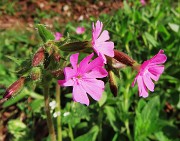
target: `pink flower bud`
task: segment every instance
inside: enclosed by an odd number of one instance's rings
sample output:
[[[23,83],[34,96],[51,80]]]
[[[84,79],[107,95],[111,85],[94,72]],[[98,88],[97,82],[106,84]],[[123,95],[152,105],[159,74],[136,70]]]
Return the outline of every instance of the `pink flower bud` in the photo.
[[[9,98],[13,95],[18,94],[16,93],[21,92],[19,91],[23,88],[25,80],[25,77],[21,77],[11,85],[6,91],[3,97],[4,98]]]
[[[35,54],[32,60],[32,66],[35,67],[39,65],[44,62],[45,55],[44,52],[44,48],[42,47],[40,48],[39,48],[37,52]]]
[[[114,59],[115,59],[120,62],[128,66],[133,66],[133,65],[135,62],[135,60],[134,60],[126,54],[117,50],[114,50]]]

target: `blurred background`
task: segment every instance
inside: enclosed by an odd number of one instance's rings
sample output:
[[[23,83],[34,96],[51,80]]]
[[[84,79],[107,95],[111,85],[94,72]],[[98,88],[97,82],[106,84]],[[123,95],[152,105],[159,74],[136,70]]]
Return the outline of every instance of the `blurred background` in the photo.
[[[33,54],[43,44],[34,25],[38,24],[44,24],[54,34],[59,33],[65,38],[67,37],[75,41],[91,40],[92,22],[99,20],[103,22],[104,28],[109,31],[111,39],[115,44],[115,48],[126,53],[134,59],[141,63],[146,60],[157,54],[160,49],[163,49],[168,58],[165,64],[165,71],[156,84],[154,93],[149,93],[149,97],[145,99],[139,97],[137,86],[132,89],[131,84],[136,74],[131,68],[119,70],[118,87],[118,96],[114,97],[107,82],[105,91],[102,98],[99,102],[91,101],[90,107],[72,102],[72,95],[68,88],[61,88],[61,113],[60,111],[63,141],[135,141],[179,141],[180,137],[180,132],[179,128],[180,120],[180,2],[177,0],[168,0],[164,1],[158,0],[113,0],[111,1],[105,0],[10,0],[0,0],[0,98],[1,100],[5,91],[20,76],[16,73],[19,68],[19,59],[25,59],[32,58]],[[0,141],[49,141],[48,132],[44,110],[44,103],[41,87],[33,83],[26,85],[20,93],[7,101],[0,101]],[[54,124],[57,125],[57,118],[60,114],[55,110],[56,104],[56,86],[57,80],[53,80],[50,90],[51,103],[50,103]],[[81,33],[76,32],[78,26],[86,29]],[[58,126],[55,126],[56,131]]]

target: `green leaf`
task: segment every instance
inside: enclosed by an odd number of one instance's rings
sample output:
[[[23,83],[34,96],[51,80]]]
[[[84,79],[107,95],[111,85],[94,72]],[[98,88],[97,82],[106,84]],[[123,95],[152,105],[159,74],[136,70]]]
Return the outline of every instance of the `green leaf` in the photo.
[[[8,107],[16,103],[27,96],[31,96],[33,98],[39,99],[43,99],[43,96],[40,95],[32,91],[30,91],[26,88],[24,88],[21,92],[13,97],[6,101],[3,105],[4,108]]]
[[[169,26],[174,32],[178,32],[179,30],[179,25],[172,23],[168,23]]]
[[[44,102],[43,99],[37,99],[35,100],[30,103],[30,107],[31,107],[33,112],[39,112],[40,113],[41,112],[41,108],[44,106]]]
[[[23,60],[18,59],[12,56],[6,55],[5,56],[14,62],[19,65],[21,65],[21,64]]]
[[[98,103],[100,107],[106,102],[107,98],[107,93],[105,92],[104,91],[100,100],[99,102],[98,100]]]
[[[91,47],[91,45],[92,47],[91,42],[87,41],[81,41],[83,42],[79,41],[77,42],[73,42],[62,45],[58,45],[57,43],[57,47],[58,46],[60,50],[70,52],[78,51],[86,49]]]
[[[158,43],[152,35],[147,32],[145,32],[144,35],[148,42],[154,46],[154,47],[158,46]]]
[[[106,115],[107,113],[107,118],[109,121],[114,130],[117,131],[119,130],[117,126],[117,125],[116,121],[117,123],[116,114],[114,107],[109,106],[105,106],[105,110],[104,108]]]
[[[55,38],[53,34],[48,30],[47,29],[45,26],[46,25],[38,24],[35,26],[38,28],[38,32],[44,43],[45,41],[45,43],[50,40],[54,40]]]
[[[162,126],[162,123],[160,119],[159,119],[160,101],[158,96],[154,97],[153,97],[150,101],[146,103],[146,106],[144,100],[139,101],[138,106],[136,110],[135,125],[135,140],[137,141],[145,139],[146,137],[152,133],[154,133],[159,130]]]
[[[76,138],[75,141],[96,141],[96,140],[99,130],[98,126],[93,126],[89,132]]]

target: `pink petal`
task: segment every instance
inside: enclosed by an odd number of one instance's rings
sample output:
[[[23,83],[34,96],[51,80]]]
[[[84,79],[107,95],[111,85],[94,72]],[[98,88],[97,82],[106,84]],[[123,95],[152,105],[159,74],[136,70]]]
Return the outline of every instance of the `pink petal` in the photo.
[[[164,70],[164,66],[154,66],[152,67],[151,67],[147,70],[150,72],[155,75],[157,75],[162,74]]]
[[[87,93],[95,100],[97,101],[101,99],[100,98],[102,97],[102,94],[104,90],[104,82],[100,80],[94,79],[88,79],[84,81],[83,80],[82,86]]]
[[[96,49],[102,54],[104,54],[110,57],[114,57],[114,43],[112,42],[104,42],[100,44],[98,44],[96,45]]]
[[[152,65],[153,64],[161,64],[165,62],[166,62],[167,58],[165,54],[163,54],[164,52],[165,51],[161,50],[157,53],[159,54],[157,54],[152,58],[150,60]]]
[[[101,67],[98,67],[94,69],[88,73],[85,74],[85,77],[88,78],[102,78],[107,76],[108,74],[106,70],[107,69],[105,69]]]
[[[139,91],[139,95],[140,97],[144,97],[144,98],[148,97],[148,93],[147,88],[146,88],[142,78],[143,77],[139,76],[137,78],[138,87]]]
[[[70,61],[74,69],[76,69],[77,68],[78,60],[79,53],[75,53],[77,54],[72,54],[70,57]]]
[[[74,81],[71,79],[67,80],[68,81],[64,80],[58,80],[58,84],[62,86],[73,86],[74,85]]]
[[[77,102],[80,102],[82,104],[86,104],[88,107],[89,103],[89,100],[85,90],[83,89],[81,85],[75,84],[73,87],[73,93],[72,91],[73,96],[73,100]]]
[[[103,60],[101,57],[98,57],[96,58],[88,64],[89,65],[85,68],[84,72],[88,72],[92,70],[97,67],[102,67],[104,65]]]
[[[87,56],[80,62],[78,70],[80,71],[78,72],[84,73],[86,69],[88,66],[89,61],[90,61],[94,54],[93,52],[92,54],[91,54]]]
[[[137,78],[139,74],[135,77],[134,81],[133,81],[131,86],[134,87],[135,84],[137,80]]]
[[[149,75],[148,74],[147,72],[146,74],[144,74],[142,78],[143,78],[143,81],[148,89],[153,92],[154,90],[154,84],[151,79]]]
[[[95,41],[98,43],[104,42],[110,39],[109,34],[107,30],[104,30],[97,40]]]
[[[96,23],[96,26],[94,28],[94,22],[93,25],[93,39],[96,40],[99,36],[102,30],[103,24],[103,23],[98,20]]]
[[[154,81],[158,81],[160,76],[161,75],[154,75],[153,73],[149,72],[148,74],[152,80],[153,78]]]
[[[64,71],[65,77],[66,80],[71,79],[77,72],[77,71],[69,67],[65,67]]]

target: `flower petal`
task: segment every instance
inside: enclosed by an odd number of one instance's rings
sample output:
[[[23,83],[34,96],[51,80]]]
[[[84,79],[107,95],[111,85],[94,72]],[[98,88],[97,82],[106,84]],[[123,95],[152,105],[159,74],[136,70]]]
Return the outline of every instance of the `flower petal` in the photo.
[[[144,74],[142,78],[143,78],[143,81],[148,89],[153,92],[154,90],[154,84],[151,79],[149,75],[148,74],[147,72],[146,74]]]
[[[153,64],[160,64],[164,63],[167,59],[166,55],[162,53],[165,53],[163,52],[165,51],[161,50],[157,53],[159,54],[157,54],[152,58],[150,60],[152,65]]]
[[[78,72],[84,73],[86,69],[88,66],[90,59],[93,57],[94,53],[91,54],[87,56],[80,62],[78,70],[80,71]]]
[[[150,78],[154,80],[154,81],[158,81],[160,76],[161,75],[154,75],[154,74],[150,72],[148,73],[150,77]]]
[[[76,70],[69,67],[65,67],[64,69],[65,79],[67,80],[72,78],[77,72]]]
[[[93,22],[93,39],[96,40],[99,36],[101,32],[103,27],[103,23],[98,20],[96,23],[96,25],[95,27]]]
[[[139,74],[135,77],[134,81],[133,81],[131,86],[134,87],[135,84],[137,80],[137,78]]]
[[[88,107],[89,103],[89,100],[85,90],[83,89],[81,85],[77,84],[76,83],[73,87],[73,93],[72,91],[73,96],[73,100],[77,102],[80,102],[82,104],[86,104]]]
[[[79,53],[75,53],[77,54],[72,54],[70,57],[70,61],[72,65],[72,66],[75,70],[77,68],[78,60]]]
[[[146,88],[142,78],[141,76],[138,76],[137,79],[138,86],[139,94],[140,97],[144,97],[144,98],[148,97],[148,93],[147,88]]]
[[[71,79],[67,80],[68,81],[64,80],[58,80],[58,84],[62,86],[73,86],[74,85],[74,81]]]
[[[152,67],[151,67],[147,70],[150,72],[155,75],[157,75],[162,74],[164,70],[164,66],[154,66]]]
[[[96,51],[97,50],[102,54],[104,54],[110,57],[114,57],[114,43],[112,42],[103,42],[101,43],[96,45],[95,49],[96,47]]]
[[[96,43],[99,43],[104,42],[110,39],[109,34],[107,30],[104,30],[97,40],[96,39]]]
[[[94,79],[88,79],[82,82],[84,83],[81,84],[83,88],[93,99],[97,101],[101,99],[100,98],[102,97],[102,94],[104,90],[104,82],[100,80]]]
[[[101,67],[104,66],[103,59],[100,57],[98,57],[96,58],[90,62],[86,68],[85,68],[84,72],[88,72],[92,70],[97,67]]]
[[[106,70],[107,69],[105,69],[101,67],[98,67],[94,69],[88,73],[87,72],[84,76],[87,78],[102,78],[107,76],[108,74]]]

